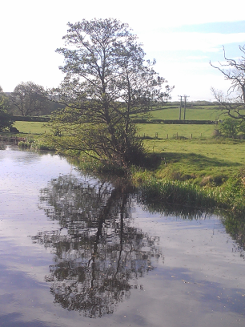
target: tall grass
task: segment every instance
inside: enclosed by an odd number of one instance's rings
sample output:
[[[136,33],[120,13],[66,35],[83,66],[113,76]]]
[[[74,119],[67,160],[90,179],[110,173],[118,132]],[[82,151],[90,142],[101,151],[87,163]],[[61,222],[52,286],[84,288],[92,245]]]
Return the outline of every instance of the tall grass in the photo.
[[[142,199],[143,203],[154,203],[171,205],[186,206],[198,207],[199,208],[215,207],[216,203],[214,191],[210,190],[206,190],[196,185],[191,184],[187,182],[173,181],[166,180],[160,181],[156,179],[150,179],[140,187]]]
[[[224,209],[237,214],[245,214],[245,188],[243,183],[243,179],[240,175],[235,178],[231,178],[221,187],[202,187],[189,182],[165,180],[159,180],[153,177],[141,181],[139,188],[140,190],[140,196],[142,203],[157,211],[166,208],[174,206],[199,209],[209,211],[215,209]]]

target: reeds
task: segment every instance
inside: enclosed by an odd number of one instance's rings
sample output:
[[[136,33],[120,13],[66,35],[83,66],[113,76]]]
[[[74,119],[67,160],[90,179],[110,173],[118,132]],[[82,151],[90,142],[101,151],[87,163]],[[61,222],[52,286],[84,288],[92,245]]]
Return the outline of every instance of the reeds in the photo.
[[[229,180],[226,184],[221,187],[207,187],[205,188],[187,181],[180,181],[162,180],[160,181],[153,177],[142,183],[140,187],[139,186],[141,200],[145,205],[157,208],[174,206],[191,208],[196,209],[204,209],[208,211],[215,209],[224,209],[236,213],[245,213],[245,190],[241,178]]]
[[[177,181],[173,181],[165,180],[159,181],[156,179],[152,178],[145,183],[141,188],[141,193],[144,200],[147,200],[147,202],[162,202],[173,205],[186,206],[191,206],[203,208],[204,207],[213,207],[216,205],[216,201],[213,190],[206,190],[196,185],[191,184],[187,182]]]

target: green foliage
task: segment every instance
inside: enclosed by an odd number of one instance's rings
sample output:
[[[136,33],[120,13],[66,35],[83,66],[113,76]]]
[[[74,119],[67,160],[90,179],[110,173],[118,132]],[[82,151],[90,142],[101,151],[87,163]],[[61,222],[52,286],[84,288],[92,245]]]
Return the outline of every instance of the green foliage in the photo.
[[[30,149],[31,147],[31,143],[27,141],[21,141],[18,143],[18,147],[22,149]]]
[[[17,85],[14,90],[9,96],[13,106],[16,108],[17,112],[23,116],[37,115],[42,114],[49,112],[48,107],[49,109],[50,100],[49,102],[47,96],[48,94],[42,86],[29,81],[25,83],[23,82]]]
[[[207,208],[208,210],[217,208],[224,209],[228,209],[236,215],[244,213],[245,209],[245,189],[243,181],[240,177],[231,178],[221,187],[203,187],[193,184],[193,181],[181,181],[177,180],[173,181],[166,179],[159,180],[158,178],[148,175],[146,180],[143,176],[139,185],[141,192],[141,197],[142,201],[145,205],[149,206],[155,210],[164,209],[164,207],[175,206],[180,206],[193,207],[201,209]],[[136,178],[140,179],[140,173]]]
[[[226,229],[226,230],[237,243],[238,247],[238,251],[240,249],[245,249],[245,225],[244,212],[237,212],[239,213],[232,211],[223,211],[222,214],[222,221]]]
[[[21,121],[38,122],[48,122],[49,120],[49,116],[45,115],[47,116],[14,116],[12,117],[16,120],[14,121]]]
[[[170,205],[178,205],[193,206],[201,208],[208,207],[210,208],[215,206],[216,202],[214,196],[213,191],[203,189],[195,185],[188,183],[189,182],[171,181],[168,180],[160,181],[154,178],[149,180],[145,183],[141,189],[142,195],[143,203],[147,203],[153,205],[163,204]]]
[[[162,85],[167,82],[155,72],[153,68],[154,62],[144,60],[145,53],[137,41],[137,37],[132,34],[127,24],[123,24],[115,19],[94,19],[90,21],[84,20],[74,24],[68,23],[69,29],[64,37],[67,47],[58,49],[57,52],[64,55],[65,64],[61,69],[66,75],[61,87],[57,90],[59,99],[68,106],[65,109],[54,114],[50,122],[53,134],[50,138],[55,146],[59,149],[79,150],[92,157],[101,161],[124,167],[132,164],[139,164],[144,155],[142,142],[137,136],[137,130],[131,118],[132,114],[146,111],[151,104],[168,99],[171,89],[167,84],[162,92]]]
[[[9,114],[8,113],[9,102],[8,99],[0,89],[0,131],[5,131],[10,129],[10,128],[13,124],[13,117]]]
[[[225,185],[224,184],[223,190],[220,195],[221,202],[224,203],[235,212],[244,212],[245,208],[245,191],[244,178],[243,176],[242,178],[240,174],[239,175],[232,177],[234,178],[229,178]]]
[[[240,132],[240,121],[230,118],[228,118],[224,120],[220,126],[220,132],[226,137],[232,138],[236,138],[237,137],[239,132]]]

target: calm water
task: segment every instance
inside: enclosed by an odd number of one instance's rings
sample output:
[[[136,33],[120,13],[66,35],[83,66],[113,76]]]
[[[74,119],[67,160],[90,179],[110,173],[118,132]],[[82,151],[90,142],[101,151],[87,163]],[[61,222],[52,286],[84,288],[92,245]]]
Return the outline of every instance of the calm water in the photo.
[[[84,176],[63,158],[55,155],[24,152],[9,146],[0,151],[0,326],[29,327],[62,326],[142,326],[160,327],[210,326],[245,326],[245,267],[244,252],[227,233],[218,216],[200,214],[198,219],[184,219],[171,215],[151,213],[137,201],[137,196],[129,189],[118,182],[112,185],[88,176]]]

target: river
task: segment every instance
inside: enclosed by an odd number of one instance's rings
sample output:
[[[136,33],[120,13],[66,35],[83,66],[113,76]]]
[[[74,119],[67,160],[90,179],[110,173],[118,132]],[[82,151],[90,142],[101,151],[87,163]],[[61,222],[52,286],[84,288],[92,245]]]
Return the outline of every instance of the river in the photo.
[[[201,212],[193,217],[183,219],[182,215],[150,211],[146,204],[142,204],[138,195],[129,187],[118,181],[101,180],[84,174],[64,158],[54,154],[20,151],[16,146],[2,146],[0,152],[0,326],[15,327],[61,327],[76,326],[106,327],[110,326],[195,327],[213,326],[218,327],[245,326],[245,270],[244,249],[227,233],[222,221],[222,217]]]

